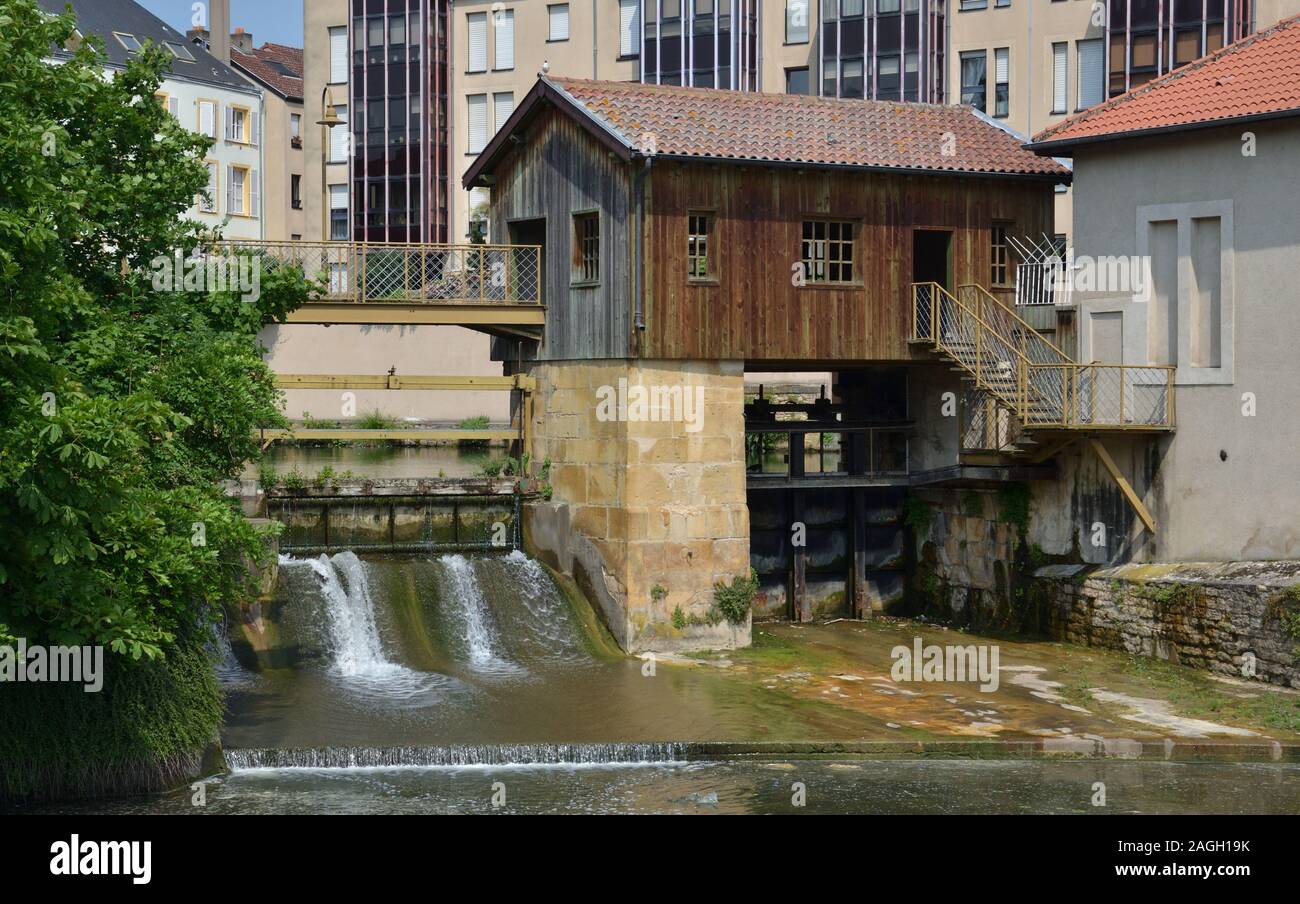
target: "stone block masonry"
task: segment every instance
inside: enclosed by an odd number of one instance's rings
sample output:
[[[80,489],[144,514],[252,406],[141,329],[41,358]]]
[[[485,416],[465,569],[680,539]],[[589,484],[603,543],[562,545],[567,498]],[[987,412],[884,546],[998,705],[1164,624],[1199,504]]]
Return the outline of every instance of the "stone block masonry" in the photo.
[[[601,360],[536,363],[529,372],[538,380],[529,450],[535,463],[550,458],[551,501],[528,506],[524,519],[526,542],[533,552],[573,579],[602,613],[612,635],[629,652],[669,652],[747,646],[751,624],[709,623],[716,584],[749,574],[749,514],[746,502],[743,362]]]
[[[1153,657],[1231,677],[1260,680],[1300,690],[1300,640],[1287,629],[1300,614],[1300,562],[1243,562],[1220,564],[1126,565],[1079,575],[1068,574],[1072,569],[1058,565],[1039,569],[1035,576],[1035,593],[1042,594],[1049,606],[1053,636],[1068,641]]]

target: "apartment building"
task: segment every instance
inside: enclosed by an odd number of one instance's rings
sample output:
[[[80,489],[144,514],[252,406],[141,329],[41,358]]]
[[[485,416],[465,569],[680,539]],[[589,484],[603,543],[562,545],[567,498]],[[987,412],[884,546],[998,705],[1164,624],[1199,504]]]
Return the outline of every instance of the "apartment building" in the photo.
[[[459,180],[469,162],[506,121],[544,67],[550,75],[854,98],[972,104],[1013,132],[1028,135],[1244,36],[1300,8],[1300,0],[701,0],[598,0],[591,2],[512,0],[312,0],[306,3],[307,84],[328,87],[337,113],[355,112],[348,131],[336,127],[328,141],[328,177],[309,203],[330,211],[325,232],[377,241],[461,241],[498,238],[486,234],[488,189],[463,190]],[[1057,232],[1065,233],[1070,220],[1070,197],[1063,187],[1057,201]],[[349,139],[356,149],[350,174],[342,164]]]
[[[205,162],[210,173],[207,195],[197,197],[188,216],[233,239],[261,239],[264,235],[264,181],[265,161],[262,135],[265,112],[262,91],[223,62],[223,56],[195,43],[131,0],[40,0],[42,7],[57,15],[71,6],[83,35],[96,35],[104,42],[109,72],[120,71],[148,44],[165,47],[172,56],[171,69],[158,93],[158,98],[185,127],[214,139]],[[219,26],[228,34],[228,19]]]
[[[305,238],[307,220],[304,206],[303,183],[307,159],[304,146],[303,50],[270,42],[255,48],[252,34],[237,27],[230,37],[229,57],[232,67],[263,89],[264,107],[262,138],[266,150],[263,174],[263,213],[265,238],[274,241],[296,241]]]

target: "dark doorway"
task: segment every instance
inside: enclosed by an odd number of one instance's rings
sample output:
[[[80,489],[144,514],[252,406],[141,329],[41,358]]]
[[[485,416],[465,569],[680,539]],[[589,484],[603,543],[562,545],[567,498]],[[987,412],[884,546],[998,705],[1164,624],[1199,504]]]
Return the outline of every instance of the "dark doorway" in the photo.
[[[952,286],[951,232],[945,231],[915,229],[913,233],[913,283],[922,284],[936,283],[950,293]],[[938,319],[945,323],[945,330],[952,311],[944,292],[936,292],[931,285],[920,285],[915,290],[913,296],[915,324],[915,339],[934,339],[933,320]]]
[[[927,230],[918,229],[913,231],[913,282],[935,282],[950,291],[952,290],[951,243],[952,233],[947,231]]]
[[[520,298],[538,298],[544,305],[545,301],[545,271],[546,218],[531,219],[514,221],[508,224],[509,240],[512,245],[534,245],[541,246],[541,251],[534,262],[532,255],[522,254],[517,256],[514,277]]]

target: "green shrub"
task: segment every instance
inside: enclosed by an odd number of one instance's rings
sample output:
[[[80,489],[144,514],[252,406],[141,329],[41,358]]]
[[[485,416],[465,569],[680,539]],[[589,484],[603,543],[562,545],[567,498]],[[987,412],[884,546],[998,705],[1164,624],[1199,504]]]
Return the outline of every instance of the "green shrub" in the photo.
[[[486,414],[468,418],[459,422],[458,428],[462,430],[486,430],[490,425],[490,419]],[[489,440],[467,440],[463,439],[458,442],[461,449],[486,449],[489,445]]]
[[[736,577],[729,583],[718,582],[714,588],[714,603],[711,610],[734,625],[742,624],[747,618],[757,594],[759,584],[756,572],[752,569],[747,577]]]

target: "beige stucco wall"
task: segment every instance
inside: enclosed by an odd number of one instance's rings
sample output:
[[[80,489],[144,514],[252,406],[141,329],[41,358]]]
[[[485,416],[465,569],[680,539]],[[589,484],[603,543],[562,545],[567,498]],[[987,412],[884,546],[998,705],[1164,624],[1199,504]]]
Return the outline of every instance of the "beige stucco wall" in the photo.
[[[488,336],[456,327],[417,327],[290,324],[265,328],[259,337],[268,351],[266,360],[274,372],[286,374],[334,374],[383,375],[394,367],[404,375],[502,375],[502,364],[490,361]],[[509,392],[403,391],[353,391],[357,416],[376,410],[393,417],[454,421],[485,414],[498,424],[510,421]],[[344,416],[342,394],[331,390],[287,390],[285,414],[296,419],[308,411],[314,418],[335,420]]]
[[[305,167],[308,158],[303,147],[293,148],[291,140],[291,114],[304,114],[304,105],[296,101],[291,102],[268,89],[264,89],[265,111],[263,134],[266,148],[264,178],[265,197],[264,224],[266,240],[287,241],[295,237],[307,239],[305,206],[295,210],[292,205],[292,176],[296,174],[305,178]],[[304,122],[302,129],[305,136],[309,126]]]
[[[552,501],[533,505],[526,521],[530,549],[573,578],[600,610],[615,639],[629,652],[664,651],[743,646],[750,642],[750,623],[673,627],[673,613],[679,606],[685,618],[703,619],[713,604],[714,584],[749,574],[749,523],[744,462],[743,371],[740,362],[642,361],[604,360],[545,363],[530,370],[539,382],[531,429],[533,462],[551,461]],[[638,419],[630,408],[627,419],[603,419],[597,403],[622,379],[631,387],[680,387],[703,398],[698,431],[682,420]]]
[[[1300,359],[1288,339],[1300,334],[1300,295],[1294,275],[1300,271],[1300,220],[1295,213],[1295,193],[1283,187],[1300,185],[1300,123],[1291,119],[1138,140],[1114,141],[1079,151],[1076,160],[1075,246],[1080,255],[1138,255],[1138,207],[1149,205],[1228,204],[1232,222],[1223,228],[1225,304],[1235,340],[1224,339],[1223,359],[1233,361],[1230,371],[1209,377],[1180,369],[1176,394],[1177,432],[1141,460],[1140,467],[1155,469],[1155,481],[1145,495],[1159,523],[1156,556],[1164,561],[1300,558]],[[1129,363],[1140,363],[1148,343],[1144,323],[1150,304],[1120,300]],[[1257,156],[1243,156],[1243,132],[1254,132]],[[1183,249],[1180,280],[1191,280],[1192,265]],[[1253,397],[1257,414],[1245,417],[1242,407]]]
[[[330,57],[329,28],[348,25],[348,0],[303,0],[304,14],[304,145],[305,155],[303,195],[304,199],[305,239],[315,241],[328,240],[328,184],[348,184],[349,169],[347,164],[328,164],[323,178],[321,168],[329,146],[324,128],[316,124],[323,117],[322,94],[329,87],[329,105],[344,105],[350,103],[347,83],[329,85]]]

